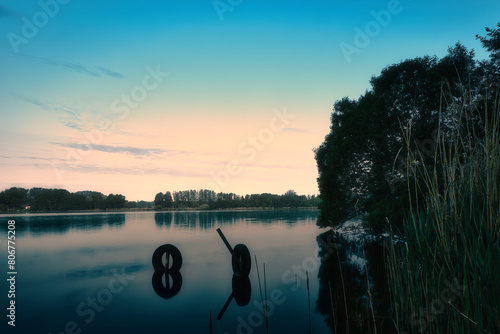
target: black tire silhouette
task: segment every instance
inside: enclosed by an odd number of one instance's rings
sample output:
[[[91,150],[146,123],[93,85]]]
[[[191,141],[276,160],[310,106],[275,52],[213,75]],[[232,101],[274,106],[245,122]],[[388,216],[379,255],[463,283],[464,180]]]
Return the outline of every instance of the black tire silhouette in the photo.
[[[250,280],[248,276],[239,276],[233,275],[232,282],[232,290],[234,299],[238,306],[245,306],[249,304],[251,297],[251,285]]]
[[[182,274],[178,271],[172,271],[156,270],[153,275],[152,282],[153,288],[156,293],[162,298],[167,299],[171,298],[178,294],[181,289],[182,285]],[[164,274],[166,279],[166,283],[164,285],[163,278]]]
[[[160,270],[179,271],[182,265],[182,256],[178,248],[171,244],[166,244],[157,248],[153,254],[152,259],[153,268],[156,270]],[[163,262],[163,254],[166,254],[167,262],[167,268]],[[170,256],[172,259],[170,267],[169,262]]]
[[[232,266],[234,275],[241,277],[245,277],[249,275],[251,267],[251,260],[250,253],[246,245],[242,244],[237,244],[233,249],[232,262]]]

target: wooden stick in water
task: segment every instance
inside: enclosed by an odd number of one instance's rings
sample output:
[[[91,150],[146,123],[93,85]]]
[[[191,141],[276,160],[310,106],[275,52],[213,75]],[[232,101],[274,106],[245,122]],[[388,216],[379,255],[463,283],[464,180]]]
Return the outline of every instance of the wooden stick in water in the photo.
[[[231,246],[226,238],[220,228],[219,228],[216,230],[224,243],[228,249],[231,254],[232,256],[233,254],[233,250]]]
[[[306,271],[306,280],[307,286],[308,300],[308,304],[309,322],[309,334],[311,334],[311,318],[310,301],[310,295],[309,282],[309,278],[308,271]]]

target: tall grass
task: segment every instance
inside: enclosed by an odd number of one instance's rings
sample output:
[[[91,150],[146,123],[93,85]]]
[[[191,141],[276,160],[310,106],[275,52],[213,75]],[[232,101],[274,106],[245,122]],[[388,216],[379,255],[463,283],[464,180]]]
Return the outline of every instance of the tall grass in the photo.
[[[389,283],[396,322],[400,332],[425,333],[500,333],[500,121],[497,89],[494,97],[483,95],[484,106],[477,107],[477,95],[463,91],[460,103],[452,102],[446,107],[446,94],[443,94],[443,109],[452,110],[456,116],[452,127],[457,131],[446,131],[444,115],[440,122],[431,165],[425,165],[424,153],[415,148],[410,125],[405,132],[408,155],[407,160],[408,189],[413,205],[399,232],[404,242],[389,244],[388,265]],[[480,121],[481,127],[471,125],[471,120]],[[423,192],[425,200],[416,201]]]

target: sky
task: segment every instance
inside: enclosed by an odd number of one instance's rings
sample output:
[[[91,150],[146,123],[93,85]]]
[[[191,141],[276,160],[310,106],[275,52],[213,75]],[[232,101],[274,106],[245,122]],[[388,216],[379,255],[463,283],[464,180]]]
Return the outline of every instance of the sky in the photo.
[[[70,191],[90,190],[125,195],[128,200],[153,200],[157,192],[193,189],[208,189],[239,194],[268,193],[281,194],[292,188],[299,194],[318,194],[317,171],[313,149],[319,146],[328,132],[333,103],[345,96],[356,98],[370,88],[368,79],[389,65],[410,58],[427,55],[445,56],[448,47],[459,41],[475,51],[478,59],[488,58],[475,36],[500,21],[500,0],[461,1],[393,0],[388,1],[240,0],[144,1],[42,0],[0,1],[0,190],[15,186],[24,187],[66,188]]]

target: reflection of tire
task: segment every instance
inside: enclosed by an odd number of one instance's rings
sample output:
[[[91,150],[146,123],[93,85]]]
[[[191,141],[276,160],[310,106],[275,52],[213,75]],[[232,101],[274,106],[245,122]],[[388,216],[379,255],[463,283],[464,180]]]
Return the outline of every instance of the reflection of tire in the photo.
[[[158,295],[163,298],[167,299],[172,297],[178,294],[181,289],[182,285],[182,274],[178,271],[173,271],[155,270],[153,275],[152,282],[153,288]],[[166,280],[164,285],[163,279],[164,275]]]
[[[233,275],[232,282],[232,288],[234,299],[239,306],[246,306],[250,302],[251,296],[251,285],[250,280],[248,276],[240,276]]]
[[[246,245],[242,244],[238,244],[233,248],[232,263],[233,273],[238,276],[243,277],[248,276],[250,272],[251,266],[251,260],[250,253]]]
[[[182,265],[182,256],[178,248],[173,245],[169,244],[165,244],[157,248],[153,254],[152,259],[153,268],[156,270],[166,270],[179,271]],[[163,254],[166,254],[166,264],[163,263]],[[172,261],[169,260],[171,256]]]

